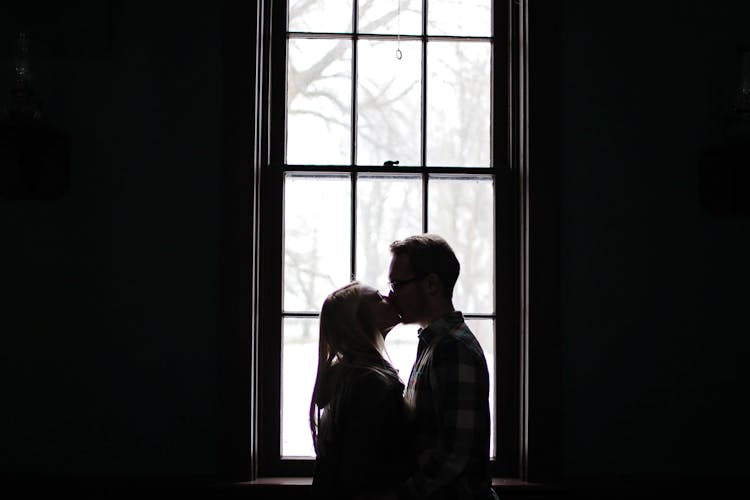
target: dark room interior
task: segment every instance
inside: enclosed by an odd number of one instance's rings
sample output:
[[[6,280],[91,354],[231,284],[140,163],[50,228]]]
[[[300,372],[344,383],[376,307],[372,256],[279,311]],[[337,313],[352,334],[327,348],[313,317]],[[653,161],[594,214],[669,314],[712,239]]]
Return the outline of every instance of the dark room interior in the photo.
[[[68,170],[49,191],[11,195],[8,173],[14,167],[8,142],[1,142],[0,253],[2,409],[0,416],[0,477],[15,496],[72,492],[80,497],[111,498],[175,494],[200,498],[306,498],[309,480],[262,480],[254,450],[259,436],[251,394],[262,376],[248,345],[256,299],[264,293],[250,284],[256,203],[253,180],[257,38],[257,2],[25,2],[22,7],[0,6],[0,108],[9,103],[17,31],[32,32],[31,62],[46,124],[54,130]],[[700,493],[703,498],[735,498],[749,491],[750,408],[746,402],[750,351],[750,128],[732,128],[741,82],[741,47],[750,45],[750,1],[660,0],[643,4],[608,1],[528,0],[528,79],[529,295],[528,466],[525,477],[497,478],[495,489],[502,498],[636,498]]]

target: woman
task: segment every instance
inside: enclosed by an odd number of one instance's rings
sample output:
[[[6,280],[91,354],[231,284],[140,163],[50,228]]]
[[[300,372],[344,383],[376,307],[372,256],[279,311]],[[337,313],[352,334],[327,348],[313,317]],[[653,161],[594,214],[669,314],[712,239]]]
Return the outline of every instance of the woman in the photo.
[[[410,473],[412,466],[407,414],[402,397],[404,386],[392,365],[383,357],[385,336],[399,321],[398,311],[374,288],[355,282],[335,291],[327,297],[321,309],[318,369],[310,407],[310,425],[317,458],[313,480],[313,496],[323,498],[353,498],[365,491],[375,492],[392,489],[403,482]]]

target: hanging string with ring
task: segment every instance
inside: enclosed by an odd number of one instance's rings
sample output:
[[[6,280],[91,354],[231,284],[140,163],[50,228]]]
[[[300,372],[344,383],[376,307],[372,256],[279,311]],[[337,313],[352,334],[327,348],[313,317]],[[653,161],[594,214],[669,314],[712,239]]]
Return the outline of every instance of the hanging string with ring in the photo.
[[[396,58],[399,60],[403,59],[402,58],[402,53],[400,49],[400,1],[402,0],[397,0],[397,43]]]

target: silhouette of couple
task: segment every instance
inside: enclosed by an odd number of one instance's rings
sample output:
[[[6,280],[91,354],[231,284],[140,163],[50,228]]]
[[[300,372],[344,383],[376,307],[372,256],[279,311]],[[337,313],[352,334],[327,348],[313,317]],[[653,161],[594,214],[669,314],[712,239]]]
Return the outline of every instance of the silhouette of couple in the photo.
[[[389,272],[390,292],[385,297],[373,287],[355,281],[331,293],[321,309],[318,369],[310,406],[310,424],[316,456],[312,497],[359,500],[415,498],[426,499],[494,499],[489,471],[490,416],[489,411],[489,377],[485,357],[477,340],[464,321],[462,313],[454,309],[452,297],[460,266],[452,249],[442,237],[423,233],[392,243]],[[405,388],[392,364],[384,356],[384,339],[397,323],[421,325],[416,359]]]

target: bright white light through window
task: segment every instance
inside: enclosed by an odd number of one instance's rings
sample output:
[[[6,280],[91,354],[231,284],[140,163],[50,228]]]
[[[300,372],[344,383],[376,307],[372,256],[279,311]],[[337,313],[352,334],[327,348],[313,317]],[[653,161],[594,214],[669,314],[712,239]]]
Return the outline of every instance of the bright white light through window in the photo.
[[[428,2],[427,33],[422,33],[422,0],[358,0],[358,40],[351,34],[354,3],[350,0],[290,0],[286,92],[283,276],[281,407],[281,458],[315,458],[307,419],[317,364],[318,315],[325,296],[354,278],[386,292],[390,242],[426,230],[443,235],[453,247],[462,265],[454,296],[454,305],[467,316],[467,322],[484,349],[490,373],[492,430],[491,457],[495,455],[495,267],[494,178],[492,169],[491,0],[445,1]],[[385,348],[405,384],[416,356],[417,325],[399,325],[388,336]],[[384,161],[399,161],[398,167],[421,167],[417,172],[381,172]]]

